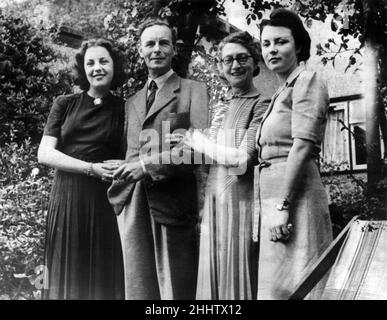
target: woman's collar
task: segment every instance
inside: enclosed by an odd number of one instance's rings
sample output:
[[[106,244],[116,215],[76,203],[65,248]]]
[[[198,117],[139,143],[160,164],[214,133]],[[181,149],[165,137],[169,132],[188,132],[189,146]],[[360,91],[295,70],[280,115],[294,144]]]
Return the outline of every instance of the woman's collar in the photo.
[[[286,79],[285,82],[280,85],[274,95],[275,96],[276,96],[291,84],[294,79],[303,71],[306,69],[305,65],[306,64],[302,63],[296,67],[289,75]]]
[[[305,65],[304,63],[300,63],[289,75],[286,80],[284,84],[284,86],[288,86],[300,73],[306,69]]]
[[[233,98],[254,98],[260,95],[260,94],[253,84],[252,84],[249,89],[236,93],[234,93],[232,89],[229,90],[226,95],[225,100],[230,100]]]

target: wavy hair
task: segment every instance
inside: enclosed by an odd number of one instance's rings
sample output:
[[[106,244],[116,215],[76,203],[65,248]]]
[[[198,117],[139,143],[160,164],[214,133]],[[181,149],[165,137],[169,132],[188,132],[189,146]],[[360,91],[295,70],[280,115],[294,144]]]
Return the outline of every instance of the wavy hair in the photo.
[[[218,60],[221,61],[222,57],[222,51],[224,46],[229,43],[233,43],[238,44],[244,47],[248,50],[252,57],[256,66],[253,75],[254,77],[258,75],[260,71],[258,64],[261,59],[261,55],[259,43],[247,32],[235,32],[225,37],[220,43],[218,47]]]
[[[113,77],[110,88],[114,90],[123,85],[126,79],[126,75],[124,71],[124,57],[121,51],[116,47],[115,47],[111,41],[101,38],[97,39],[91,39],[83,42],[81,47],[75,55],[75,61],[73,66],[73,70],[74,84],[79,85],[82,90],[89,90],[90,84],[87,78],[84,67],[84,60],[85,54],[88,48],[95,47],[102,47],[106,49],[109,53],[113,61],[113,71],[114,69]]]
[[[270,15],[270,19],[265,19],[261,21],[260,28],[260,35],[262,35],[263,28],[267,26],[280,27],[285,27],[291,30],[295,43],[296,48],[300,50],[297,54],[297,58],[298,62],[303,61],[307,61],[310,57],[311,39],[300,18],[296,13],[288,9],[279,8],[272,11]]]

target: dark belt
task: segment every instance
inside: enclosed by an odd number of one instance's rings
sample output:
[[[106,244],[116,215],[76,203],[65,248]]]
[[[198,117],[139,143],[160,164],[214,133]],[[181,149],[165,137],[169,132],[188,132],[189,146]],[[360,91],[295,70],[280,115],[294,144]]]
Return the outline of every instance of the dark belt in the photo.
[[[260,169],[271,166],[273,164],[279,163],[282,162],[286,162],[287,160],[287,156],[280,156],[282,157],[278,157],[265,160],[261,159],[260,160],[258,166]]]

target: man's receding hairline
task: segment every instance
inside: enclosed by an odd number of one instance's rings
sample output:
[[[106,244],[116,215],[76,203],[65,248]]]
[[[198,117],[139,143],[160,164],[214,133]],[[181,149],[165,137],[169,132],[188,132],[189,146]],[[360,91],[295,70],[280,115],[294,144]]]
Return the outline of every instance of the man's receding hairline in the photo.
[[[158,26],[159,27],[164,27],[170,31],[170,39],[173,44],[173,30],[169,26],[162,24],[155,24],[153,25],[148,26],[143,29],[141,34],[140,35],[140,41],[142,41],[142,35],[144,34],[145,30],[149,29],[149,28]]]
[[[142,31],[140,35],[140,39],[141,37],[145,31],[146,30],[153,27],[164,27],[170,31],[172,37],[173,33],[172,28],[164,24],[154,24],[152,25],[146,26]]]

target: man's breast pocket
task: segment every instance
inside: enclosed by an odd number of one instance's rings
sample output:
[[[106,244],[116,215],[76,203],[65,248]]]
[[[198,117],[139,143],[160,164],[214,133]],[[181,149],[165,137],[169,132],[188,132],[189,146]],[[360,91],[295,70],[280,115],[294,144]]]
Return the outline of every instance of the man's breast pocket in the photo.
[[[190,113],[188,112],[183,112],[179,113],[168,113],[167,121],[169,121],[170,128],[171,132],[172,132],[177,129],[183,128],[184,129],[188,129],[190,126]]]

